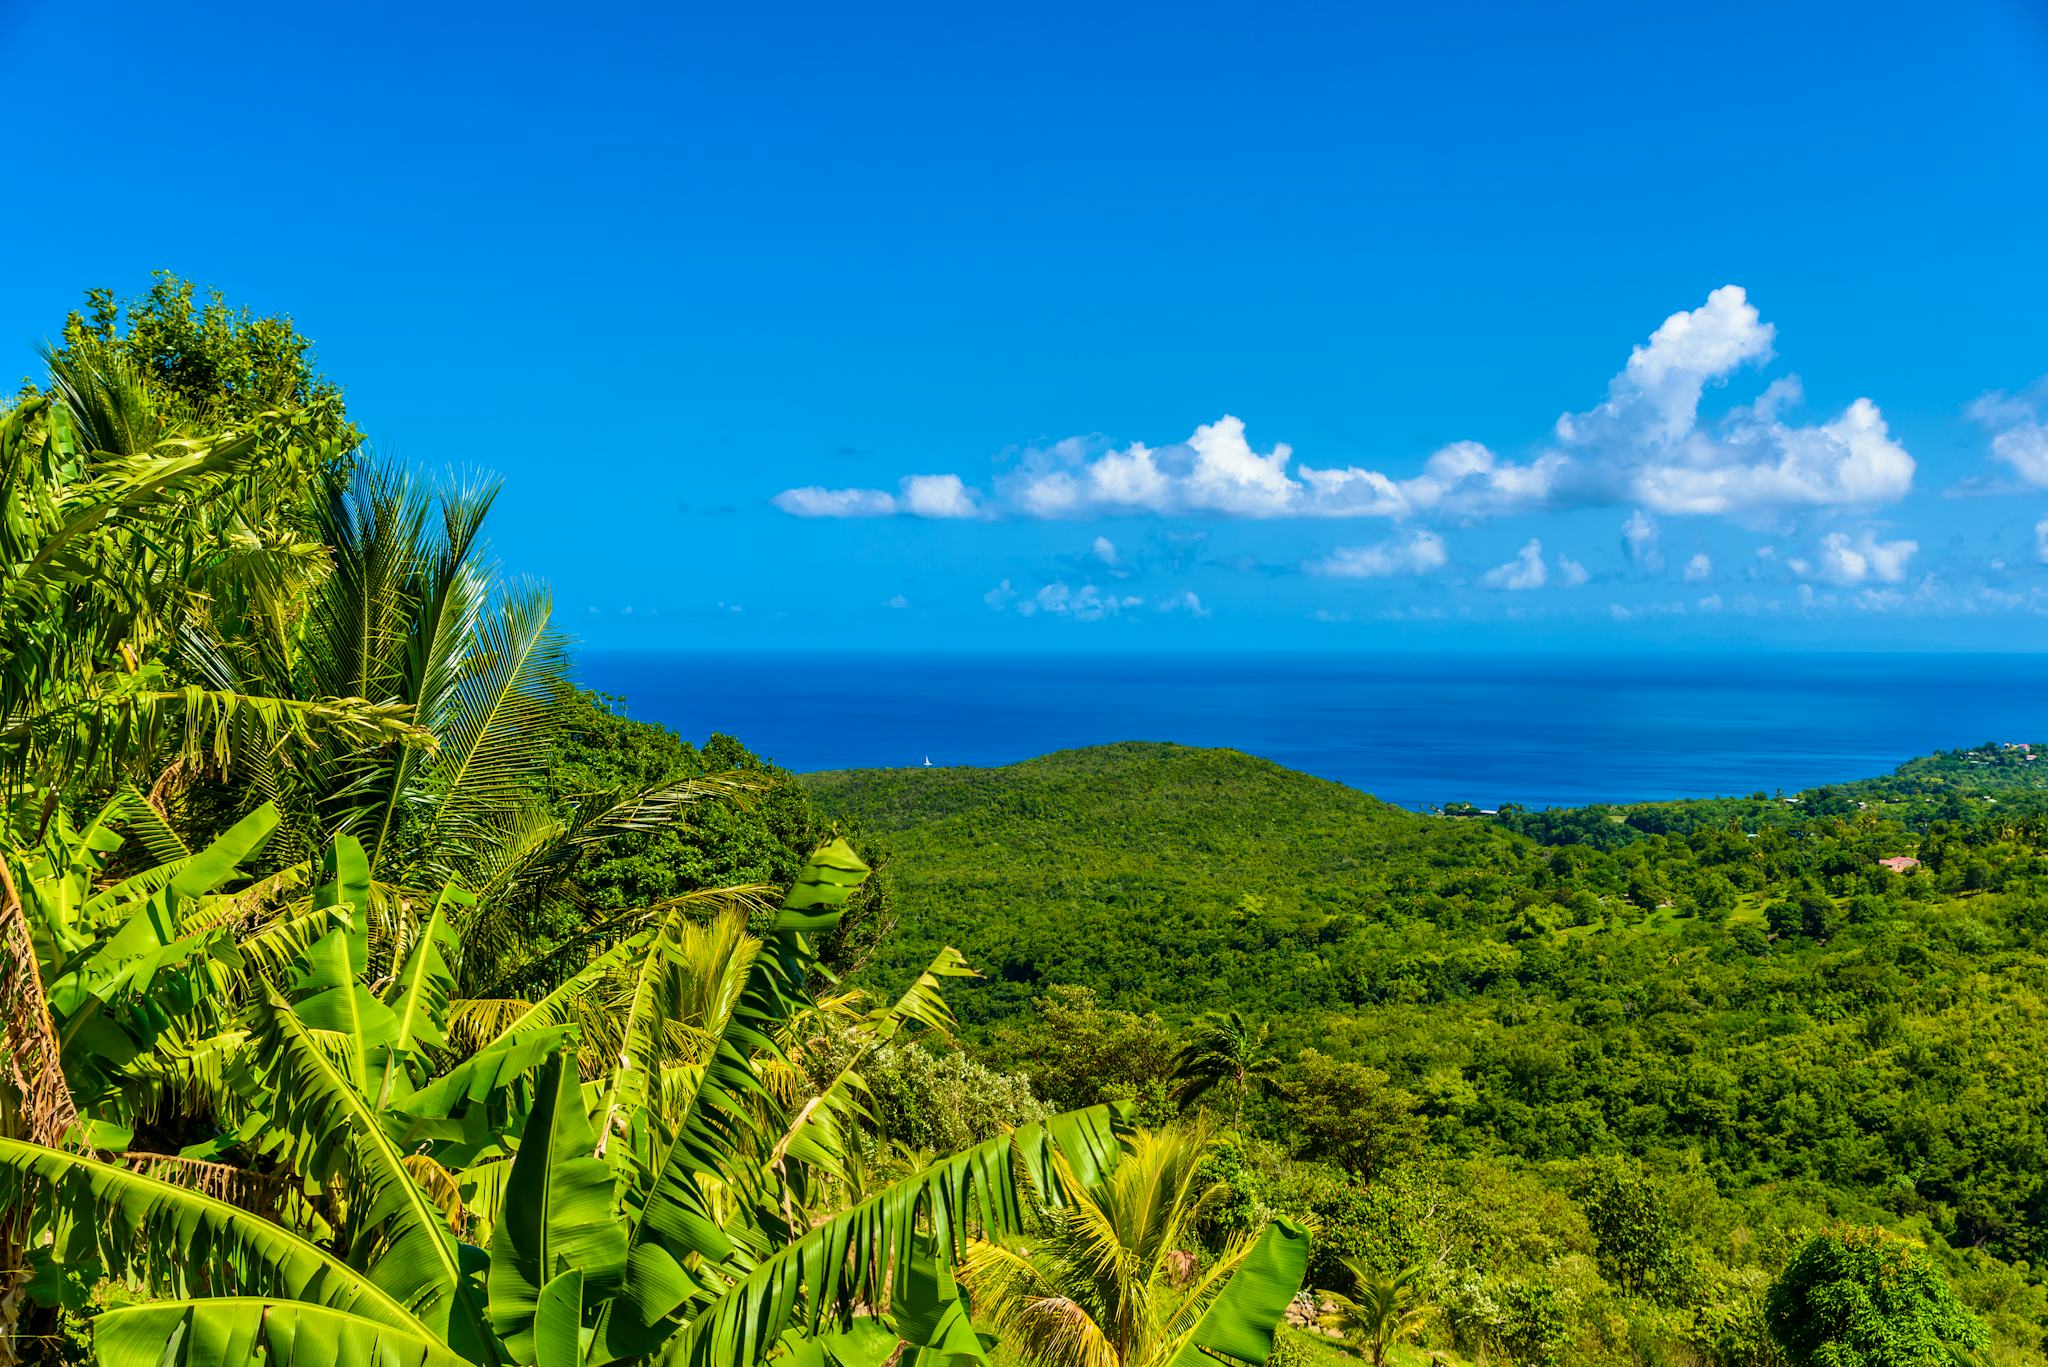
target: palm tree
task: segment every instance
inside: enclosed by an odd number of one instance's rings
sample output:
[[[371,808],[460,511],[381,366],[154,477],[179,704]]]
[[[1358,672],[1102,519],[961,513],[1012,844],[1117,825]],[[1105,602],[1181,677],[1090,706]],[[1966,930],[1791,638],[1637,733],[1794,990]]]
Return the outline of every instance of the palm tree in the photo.
[[[407,738],[413,729],[400,711],[343,693],[291,697],[199,685],[176,660],[182,625],[197,604],[249,597],[320,561],[322,550],[293,512],[332,451],[307,437],[313,414],[271,411],[217,432],[193,433],[182,416],[158,409],[147,388],[116,359],[90,365],[53,366],[52,387],[0,413],[0,795],[56,797],[126,776],[148,777],[170,759],[224,761],[234,738],[274,751],[315,737],[359,747]]]
[[[1372,1367],[1384,1367],[1393,1346],[1412,1334],[1419,1326],[1425,1310],[1417,1301],[1418,1284],[1422,1270],[1421,1264],[1410,1265],[1388,1276],[1353,1258],[1343,1262],[1354,1278],[1355,1296],[1348,1297],[1330,1291],[1322,1294],[1331,1307],[1319,1317],[1322,1324],[1366,1348]]]
[[[32,792],[47,804],[131,778],[184,842],[198,843],[266,801],[282,816],[269,854],[280,865],[306,861],[339,834],[355,835],[367,851],[378,913],[406,892],[426,898],[452,878],[479,896],[478,913],[499,923],[462,926],[463,941],[487,940],[473,959],[509,970],[510,925],[550,895],[589,843],[676,819],[684,803],[749,787],[734,775],[589,797],[565,815],[541,799],[544,763],[568,688],[566,654],[544,588],[504,580],[487,560],[482,530],[496,491],[484,481],[432,492],[391,467],[369,467],[347,481],[319,404],[264,414],[211,434],[115,354],[49,355],[48,390],[0,413],[0,828],[10,824],[9,798]]]
[[[1240,1124],[1242,1108],[1252,1079],[1268,1075],[1280,1066],[1279,1059],[1265,1053],[1271,1031],[1263,1022],[1254,1029],[1235,1008],[1225,1012],[1209,1012],[1191,1029],[1189,1040],[1177,1054],[1173,1074],[1180,1082],[1175,1099],[1186,1106],[1220,1086],[1229,1086],[1232,1096],[1232,1128]]]
[[[1035,1367],[1175,1367],[1204,1360],[1204,1348],[1246,1361],[1264,1361],[1274,1329],[1299,1285],[1307,1237],[1284,1223],[1270,1226],[1258,1237],[1235,1239],[1204,1269],[1195,1252],[1198,1213],[1222,1189],[1200,1175],[1213,1134],[1201,1125],[1137,1135],[1118,1166],[1098,1185],[1078,1184],[1070,1204],[1043,1212],[1039,1233],[1014,1241],[978,1241],[968,1252],[965,1279],[978,1321],[997,1331],[1007,1345]],[[1225,1323],[1254,1329],[1249,1338],[1220,1339]]]
[[[455,881],[475,898],[458,913],[455,971],[462,997],[495,998],[546,977],[525,934],[537,907],[559,896],[578,856],[594,841],[678,819],[687,803],[748,789],[737,775],[715,775],[640,791],[595,794],[564,815],[544,798],[545,765],[570,688],[565,640],[552,624],[549,594],[539,585],[504,581],[487,557],[482,533],[497,487],[487,482],[431,490],[397,469],[365,463],[347,483],[332,484],[311,518],[326,555],[319,572],[187,617],[183,661],[212,687],[291,698],[360,697],[412,720],[415,742],[369,746],[340,741],[282,760],[271,749],[244,743],[215,791],[273,802],[285,818],[272,854],[303,861],[342,835],[359,842],[366,865],[368,907],[396,958],[408,943],[398,908]]]

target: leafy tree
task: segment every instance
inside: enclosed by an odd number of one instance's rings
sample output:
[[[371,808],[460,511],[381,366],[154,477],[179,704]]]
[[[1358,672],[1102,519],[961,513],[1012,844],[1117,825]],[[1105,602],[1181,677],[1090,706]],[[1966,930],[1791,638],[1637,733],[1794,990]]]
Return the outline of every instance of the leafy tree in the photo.
[[[1176,1051],[1171,1034],[1158,1017],[1103,1008],[1091,989],[1060,986],[1035,1003],[1036,1020],[1029,1026],[1009,1032],[995,1045],[994,1055],[1031,1076],[1036,1093],[1061,1110],[1106,1099],[1140,1102],[1149,1096],[1164,1101]]]
[[[1240,1124],[1243,1108],[1252,1080],[1271,1076],[1281,1062],[1266,1051],[1271,1032],[1264,1023],[1253,1028],[1237,1009],[1208,1013],[1189,1030],[1187,1040],[1174,1059],[1173,1075],[1179,1085],[1175,1098],[1180,1105],[1189,1105],[1220,1086],[1227,1089],[1231,1104],[1231,1126]]]
[[[1946,1367],[1969,1360],[1988,1341],[1982,1324],[1956,1301],[1945,1281],[1907,1243],[1878,1229],[1857,1228],[1814,1236],[1800,1247],[1767,1294],[1766,1311],[1773,1336],[1795,1367]]]
[[[0,797],[30,792],[55,802],[132,776],[148,788],[166,765],[227,764],[245,745],[286,765],[307,745],[373,746],[414,736],[403,710],[352,693],[287,696],[202,677],[190,658],[189,628],[198,612],[228,616],[286,599],[324,557],[318,541],[290,512],[339,446],[319,436],[315,410],[261,413],[241,425],[188,436],[163,417],[132,373],[114,363],[0,414],[0,778]]]
[[[1574,1295],[1546,1276],[1505,1280],[1497,1288],[1500,1316],[1494,1337],[1513,1362],[1531,1367],[1558,1367],[1563,1363],[1573,1327]]]
[[[883,1045],[869,1054],[859,1068],[873,1102],[870,1107],[881,1137],[920,1151],[944,1151],[963,1148],[1046,1116],[1046,1109],[1033,1094],[1028,1079],[992,1070],[958,1049],[934,1049],[919,1041],[900,1045]]]
[[[1783,937],[1802,936],[1817,940],[1828,940],[1836,934],[1844,920],[1843,913],[1834,900],[1816,887],[1807,886],[1796,889],[1791,896],[1772,903],[1766,910],[1766,917],[1773,934]]]
[[[1576,1191],[1596,1243],[1596,1254],[1602,1274],[1629,1293],[1670,1301],[1684,1292],[1690,1267],[1684,1248],[1684,1227],[1670,1207],[1666,1196],[1636,1162],[1614,1156],[1590,1162]]]
[[[1361,1064],[1334,1059],[1309,1048],[1275,1082],[1292,1133],[1300,1136],[1306,1156],[1331,1161],[1370,1180],[1417,1152],[1424,1136],[1413,1097],[1391,1086],[1387,1073]]]
[[[202,431],[237,426],[271,410],[308,410],[315,414],[312,439],[335,452],[330,463],[344,469],[363,436],[347,419],[339,386],[313,369],[312,344],[286,315],[253,316],[247,308],[233,309],[218,289],[200,300],[194,284],[168,271],[157,271],[147,292],[121,306],[110,289],[88,289],[84,311],[68,315],[60,343],[46,353],[51,369],[61,380],[118,363],[142,381],[155,407]]]
[[[1468,1273],[1450,1285],[1443,1308],[1458,1344],[1491,1361],[1496,1353],[1520,1367],[1561,1367],[1575,1327],[1576,1295],[1547,1274],[1504,1277]]]

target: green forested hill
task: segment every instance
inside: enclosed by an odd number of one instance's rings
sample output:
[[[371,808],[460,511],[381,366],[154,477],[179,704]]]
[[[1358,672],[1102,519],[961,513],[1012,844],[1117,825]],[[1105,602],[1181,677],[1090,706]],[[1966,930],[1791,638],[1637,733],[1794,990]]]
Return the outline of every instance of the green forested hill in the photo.
[[[1184,1018],[1233,997],[1261,999],[1287,1009],[1344,1004],[1333,955],[1350,925],[1410,915],[1442,915],[1447,905],[1498,899],[1534,849],[1485,823],[1421,818],[1345,787],[1233,751],[1130,743],[1055,754],[1002,769],[905,769],[808,775],[820,807],[878,837],[888,850],[900,921],[876,976],[914,971],[943,942],[967,948],[988,981],[958,993],[965,1021],[982,1024],[1015,1015],[1048,983],[1089,984],[1110,1004]]]
[[[1536,1163],[1620,1150],[1702,1167],[1726,1194],[1762,1193],[1821,1218],[1870,1213],[1923,1222],[1953,1243],[2035,1261],[2048,1249],[2048,1088],[2034,1062],[2048,1053],[2048,840],[2002,768],[2003,801],[1987,802],[1970,775],[1996,767],[1953,756],[1915,762],[1894,778],[1802,795],[1472,819],[1413,814],[1239,753],[1125,744],[1053,755],[1004,769],[867,771],[810,778],[821,808],[857,824],[886,849],[898,929],[869,975],[898,980],[941,943],[956,943],[988,978],[955,994],[971,1036],[1000,1063],[1031,1066],[1033,1003],[1068,985],[1092,990],[1097,1006],[1159,1015],[1168,1029],[1209,1009],[1235,1008],[1271,1024],[1282,1061],[1308,1049],[1380,1070],[1441,1154],[1504,1154]],[[1876,863],[1900,854],[1924,861],[1905,876]]]

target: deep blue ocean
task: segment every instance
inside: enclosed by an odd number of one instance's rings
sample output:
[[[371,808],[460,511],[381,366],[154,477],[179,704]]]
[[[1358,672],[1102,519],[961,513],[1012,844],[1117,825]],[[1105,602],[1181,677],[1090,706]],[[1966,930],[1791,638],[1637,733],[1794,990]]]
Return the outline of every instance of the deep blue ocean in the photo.
[[[1991,740],[2048,740],[2048,655],[1574,655],[864,654],[839,656],[582,651],[577,670],[585,685],[625,696],[629,715],[666,724],[694,741],[721,730],[791,770],[923,765],[999,765],[1066,748],[1133,739],[1236,748],[1414,807],[1454,800],[1543,806],[1797,790],[1823,783],[1879,775],[1911,756]]]

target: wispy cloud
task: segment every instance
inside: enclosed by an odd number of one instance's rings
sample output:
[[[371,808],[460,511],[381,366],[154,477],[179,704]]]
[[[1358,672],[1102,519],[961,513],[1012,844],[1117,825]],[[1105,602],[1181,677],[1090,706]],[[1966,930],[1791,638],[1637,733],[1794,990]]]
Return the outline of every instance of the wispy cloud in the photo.
[[[1549,580],[1549,572],[1542,555],[1542,542],[1537,539],[1532,539],[1522,547],[1516,558],[1485,573],[1479,581],[1482,587],[1508,591],[1524,591],[1543,588]]]
[[[972,519],[983,515],[978,495],[956,474],[909,475],[899,482],[899,492],[859,488],[834,489],[812,486],[784,490],[771,500],[776,507],[791,515],[810,518],[859,518],[903,515],[931,519]]]
[[[1370,579],[1422,575],[1441,568],[1447,563],[1448,557],[1443,537],[1429,531],[1419,530],[1371,545],[1338,548],[1327,557],[1308,561],[1302,566],[1308,573],[1337,578]]]
[[[1653,572],[1662,570],[1664,562],[1660,544],[1660,531],[1655,519],[1638,508],[1625,522],[1621,529],[1622,542],[1630,562],[1639,568]]]
[[[1140,612],[1175,613],[1203,619],[1213,615],[1193,590],[1183,590],[1153,597],[1122,593],[1087,582],[1076,589],[1063,580],[1050,581],[1032,592],[1020,592],[1006,578],[982,595],[986,607],[997,612],[1012,612],[1021,617],[1044,616],[1082,622],[1096,622]]]

